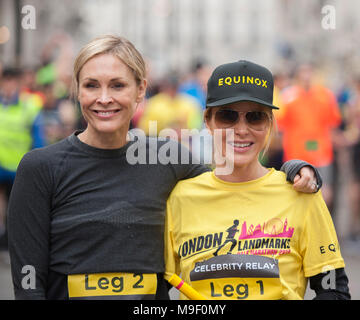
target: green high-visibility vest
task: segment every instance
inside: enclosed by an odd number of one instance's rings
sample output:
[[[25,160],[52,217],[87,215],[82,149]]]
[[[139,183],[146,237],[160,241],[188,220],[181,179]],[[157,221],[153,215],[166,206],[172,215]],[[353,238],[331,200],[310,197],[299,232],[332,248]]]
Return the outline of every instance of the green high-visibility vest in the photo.
[[[33,142],[31,132],[34,121],[41,109],[42,105],[39,101],[37,96],[29,94],[21,94],[17,105],[12,105],[5,107],[0,103],[0,166],[5,169],[11,171],[16,171],[18,165],[24,154],[30,150]]]

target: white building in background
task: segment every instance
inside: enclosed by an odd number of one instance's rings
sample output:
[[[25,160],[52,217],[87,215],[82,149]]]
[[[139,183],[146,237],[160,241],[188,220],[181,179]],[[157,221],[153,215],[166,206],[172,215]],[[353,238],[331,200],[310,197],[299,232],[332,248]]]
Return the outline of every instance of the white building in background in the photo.
[[[211,64],[217,64],[242,58],[251,58],[266,64],[270,64],[276,56],[274,45],[277,36],[276,27],[273,22],[277,20],[278,5],[276,0],[253,0],[249,1],[229,0],[137,0],[113,2],[109,3],[100,0],[90,1],[85,8],[84,21],[88,26],[88,36],[92,37],[100,33],[118,33],[128,38],[137,45],[143,54],[151,60],[158,70],[178,69],[183,70],[189,67],[193,59],[204,58]],[[107,22],[99,24],[103,17],[106,17]]]
[[[64,30],[74,39],[74,52],[93,37],[107,33],[122,35],[130,39],[151,62],[153,72],[160,75],[171,68],[186,72],[194,59],[203,58],[212,65],[243,58],[252,60],[278,70],[286,61],[314,60],[332,67],[339,65],[341,70],[355,70],[359,64],[359,42],[360,20],[356,18],[360,15],[360,2],[356,0],[188,0],[66,0],[59,1],[39,0],[0,0],[0,24],[7,25],[11,33],[11,38],[6,44],[0,44],[0,60],[5,64],[12,64],[16,62],[15,42],[16,36],[14,3],[19,2],[20,6],[31,5],[36,9],[36,30],[21,30],[20,40],[21,48],[19,59],[21,65],[36,65],[40,63],[41,50],[48,39],[58,30]],[[332,5],[336,11],[336,29],[326,31],[321,24],[323,18],[322,9],[326,5]]]

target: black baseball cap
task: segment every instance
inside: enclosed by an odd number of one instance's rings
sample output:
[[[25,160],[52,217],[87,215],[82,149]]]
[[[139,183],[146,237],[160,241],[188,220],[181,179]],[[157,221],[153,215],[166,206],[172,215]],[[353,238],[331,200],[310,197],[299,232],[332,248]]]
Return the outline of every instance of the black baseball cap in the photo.
[[[217,67],[213,72],[208,81],[207,88],[207,95],[206,108],[225,105],[241,101],[249,101],[256,102],[274,109],[280,109],[273,105],[273,88],[274,86],[272,73],[266,68],[260,65],[245,60],[241,60],[236,62],[224,64]]]

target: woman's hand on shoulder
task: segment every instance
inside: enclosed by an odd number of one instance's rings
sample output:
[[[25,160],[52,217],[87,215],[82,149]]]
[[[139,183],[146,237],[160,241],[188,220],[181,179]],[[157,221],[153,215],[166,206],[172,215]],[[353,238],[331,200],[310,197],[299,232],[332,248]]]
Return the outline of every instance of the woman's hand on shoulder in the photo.
[[[318,188],[315,172],[310,166],[305,166],[300,169],[299,173],[295,176],[294,180],[293,187],[296,191],[306,193],[312,193],[317,192]]]

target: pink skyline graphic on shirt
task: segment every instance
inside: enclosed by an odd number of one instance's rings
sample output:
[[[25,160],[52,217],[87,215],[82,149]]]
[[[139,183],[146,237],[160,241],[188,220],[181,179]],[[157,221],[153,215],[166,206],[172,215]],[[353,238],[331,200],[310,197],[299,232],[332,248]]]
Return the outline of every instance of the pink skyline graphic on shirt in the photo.
[[[276,218],[264,223],[262,227],[259,223],[255,228],[252,223],[248,229],[246,221],[242,223],[241,231],[240,235],[238,239],[240,240],[245,239],[259,238],[266,237],[270,237],[291,238],[295,228],[289,227],[288,229],[288,223],[286,218],[284,224],[280,219]]]

